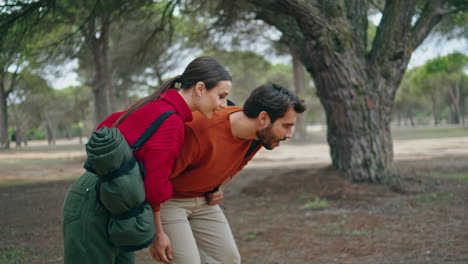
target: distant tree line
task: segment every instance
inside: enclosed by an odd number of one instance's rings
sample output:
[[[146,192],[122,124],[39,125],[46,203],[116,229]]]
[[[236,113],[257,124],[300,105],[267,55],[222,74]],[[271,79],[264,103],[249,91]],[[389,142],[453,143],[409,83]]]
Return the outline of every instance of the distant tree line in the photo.
[[[427,62],[423,65],[409,70],[405,75],[395,101],[394,121],[400,126],[405,125],[414,126],[420,124],[432,124],[437,126],[442,123],[451,124],[466,124],[468,121],[468,78],[467,74],[468,66],[468,57],[461,53],[456,52],[451,54],[433,59]]]

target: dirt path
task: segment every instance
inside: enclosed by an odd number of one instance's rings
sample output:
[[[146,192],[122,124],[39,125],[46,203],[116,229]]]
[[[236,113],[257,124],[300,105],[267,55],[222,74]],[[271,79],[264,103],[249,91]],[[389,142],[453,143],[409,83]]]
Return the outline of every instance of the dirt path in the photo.
[[[33,143],[33,147],[40,147],[30,151],[13,151],[6,153],[0,153],[0,183],[13,182],[32,182],[65,179],[78,176],[83,172],[82,165],[86,155],[82,146],[72,145],[70,141],[57,142],[65,147],[54,149],[47,149],[41,142]],[[271,151],[262,148],[246,168],[288,167],[319,166],[323,167],[331,163],[328,144],[307,144],[303,145],[295,144],[285,144]],[[395,160],[416,160],[440,157],[444,158],[468,155],[468,137],[462,137],[458,138],[410,140],[394,141],[394,150]]]

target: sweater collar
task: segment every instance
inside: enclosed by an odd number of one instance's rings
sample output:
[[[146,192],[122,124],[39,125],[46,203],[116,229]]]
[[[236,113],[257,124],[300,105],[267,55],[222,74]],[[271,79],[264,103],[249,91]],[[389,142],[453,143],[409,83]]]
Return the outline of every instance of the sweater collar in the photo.
[[[177,114],[181,116],[184,122],[188,122],[192,121],[192,113],[189,107],[185,101],[176,89],[170,89],[160,95],[160,99],[172,105],[177,113]]]

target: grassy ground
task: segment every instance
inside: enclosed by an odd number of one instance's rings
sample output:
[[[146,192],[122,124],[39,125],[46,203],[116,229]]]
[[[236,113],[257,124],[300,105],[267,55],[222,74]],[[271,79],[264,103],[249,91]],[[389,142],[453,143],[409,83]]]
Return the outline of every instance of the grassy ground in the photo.
[[[417,139],[440,138],[463,137],[468,137],[468,125],[464,126],[442,126],[434,127],[436,126],[424,127],[399,127],[395,126],[391,128],[392,130],[392,135],[394,140],[406,140]],[[313,131],[308,134],[307,142],[314,143],[326,143],[326,130],[320,131]]]
[[[438,145],[435,151],[449,154],[432,158],[429,153],[424,158],[399,160],[395,165],[405,180],[404,187],[361,184],[351,183],[325,164],[317,164],[305,166],[287,165],[258,168],[252,167],[240,173],[225,190],[224,207],[245,264],[271,263],[302,263],[417,264],[468,264],[468,207],[468,154],[454,155],[449,147],[444,148]],[[71,144],[64,143],[53,148],[38,144],[31,144],[31,148],[0,153],[0,203],[2,207],[2,216],[0,220],[0,264],[33,263],[37,264],[54,263],[63,263],[61,228],[61,214],[63,199],[69,187],[82,172],[83,156],[79,153],[84,149],[75,142]],[[468,135],[465,128],[421,128],[404,132],[406,128],[394,130],[395,138],[405,139],[424,138],[437,138],[443,135],[456,137]],[[137,263],[153,263],[145,249],[137,253]],[[404,141],[410,146],[412,141]]]

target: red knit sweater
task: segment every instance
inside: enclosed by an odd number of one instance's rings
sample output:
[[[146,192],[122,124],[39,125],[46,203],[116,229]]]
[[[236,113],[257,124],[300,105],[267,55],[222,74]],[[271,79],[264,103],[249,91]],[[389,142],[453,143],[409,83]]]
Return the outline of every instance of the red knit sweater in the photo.
[[[169,199],[172,195],[172,186],[169,179],[175,160],[179,153],[184,141],[184,122],[192,121],[192,114],[189,107],[184,100],[175,89],[169,89],[167,92],[161,95],[159,100],[154,101],[140,108],[131,114],[117,126],[129,145],[133,144],[153,122],[163,113],[170,110],[177,112],[167,118],[152,137],[135,153],[135,158],[143,163],[146,171],[144,182],[145,183],[146,199],[151,205],[154,211],[159,211],[160,204]],[[111,127],[115,122],[124,112],[119,112],[111,115],[102,122],[97,128],[98,129],[103,126]]]

